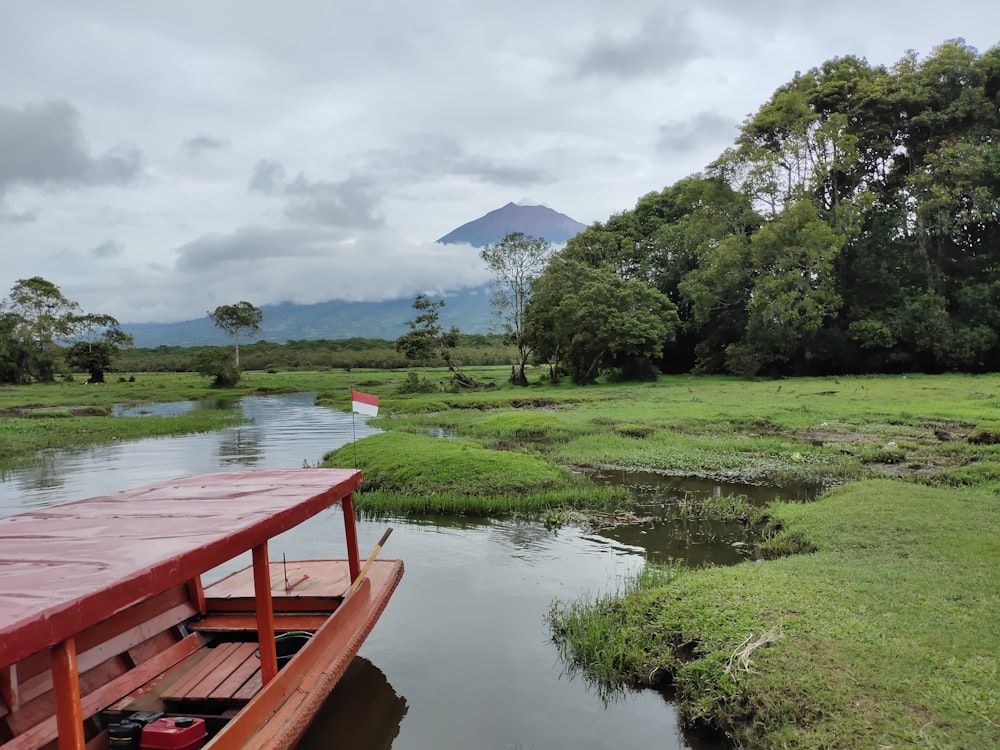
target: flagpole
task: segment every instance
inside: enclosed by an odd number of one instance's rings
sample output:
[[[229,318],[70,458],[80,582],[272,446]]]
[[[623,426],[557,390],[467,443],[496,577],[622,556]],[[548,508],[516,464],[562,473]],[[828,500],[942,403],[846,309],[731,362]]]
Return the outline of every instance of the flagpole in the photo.
[[[352,406],[351,410],[352,416],[352,437],[355,468],[358,468],[357,447],[355,412],[353,406],[353,384],[351,382],[349,396],[352,400]]]
[[[351,383],[351,400],[353,448],[355,465],[358,463],[357,450],[356,419],[354,414],[359,413],[371,417],[378,416],[378,411],[379,397],[376,395],[354,391]]]

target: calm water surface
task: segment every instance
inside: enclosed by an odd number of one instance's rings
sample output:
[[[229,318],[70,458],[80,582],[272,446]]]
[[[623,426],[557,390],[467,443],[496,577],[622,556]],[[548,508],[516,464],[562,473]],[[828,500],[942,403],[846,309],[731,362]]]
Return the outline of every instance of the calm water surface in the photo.
[[[437,517],[430,519],[360,520],[359,540],[365,556],[389,524],[395,529],[381,556],[403,558],[407,571],[387,610],[303,742],[301,748],[425,750],[507,749],[710,748],[678,730],[673,708],[655,691],[628,692],[606,706],[586,681],[566,676],[544,621],[552,600],[612,589],[625,576],[642,565],[647,548],[656,556],[720,562],[738,558],[729,545],[735,535],[719,531],[665,534],[661,528],[618,530],[602,537],[569,527],[552,532],[537,522],[485,521]],[[0,515],[53,505],[185,475],[249,468],[295,468],[318,463],[326,452],[375,431],[349,414],[313,406],[312,393],[275,397],[246,397],[237,405],[253,423],[211,434],[154,439],[44,455],[39,465],[0,476]],[[332,509],[271,542],[271,559],[341,554],[343,534],[340,509]],[[197,408],[197,404],[163,405],[168,410]]]

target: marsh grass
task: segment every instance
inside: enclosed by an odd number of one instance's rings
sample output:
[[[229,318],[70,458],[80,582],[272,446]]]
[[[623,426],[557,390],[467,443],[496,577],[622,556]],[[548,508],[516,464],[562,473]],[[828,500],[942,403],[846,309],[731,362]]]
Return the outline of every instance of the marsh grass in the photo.
[[[754,506],[746,496],[736,495],[704,496],[688,493],[673,503],[666,506],[663,519],[687,521],[698,520],[718,521],[741,520],[751,524],[758,516],[761,510]]]
[[[1000,671],[1000,594],[995,575],[1000,514],[994,493],[984,490],[945,490],[880,480],[844,487],[813,503],[776,505],[770,510],[781,529],[773,541],[786,547],[806,543],[816,551],[731,567],[679,572],[663,585],[633,586],[623,593],[555,605],[552,631],[569,661],[597,681],[647,682],[662,677],[673,680],[683,720],[724,730],[742,748],[1000,747],[1000,693],[995,689]],[[747,655],[745,668],[732,668],[742,644],[764,637],[759,648]]]
[[[539,515],[551,510],[569,508],[602,511],[612,511],[630,503],[627,493],[612,488],[582,488],[573,490],[554,490],[513,495],[473,495],[458,493],[437,493],[425,495],[380,491],[361,491],[356,494],[356,506],[364,513],[400,515],[413,514],[430,514],[484,516],[494,516],[524,514]]]
[[[551,605],[546,619],[569,673],[582,675],[591,682],[605,700],[615,696],[624,686],[621,676],[625,671],[645,662],[645,654],[656,642],[640,618],[627,617],[626,604],[646,592],[668,586],[681,572],[679,565],[661,565],[647,563],[639,572],[619,580],[617,588],[603,593],[588,595],[568,602],[556,601]],[[652,684],[653,679],[637,679],[639,683]]]

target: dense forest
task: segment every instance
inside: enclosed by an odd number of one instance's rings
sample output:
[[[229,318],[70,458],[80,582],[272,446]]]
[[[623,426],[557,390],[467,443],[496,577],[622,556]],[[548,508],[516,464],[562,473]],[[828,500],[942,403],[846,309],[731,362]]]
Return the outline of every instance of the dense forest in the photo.
[[[836,58],[794,77],[744,122],[734,143],[702,173],[640,198],[635,207],[594,224],[568,242],[535,284],[526,325],[537,355],[584,383],[613,368],[637,376],[656,370],[763,375],[1000,369],[1000,46],[981,54],[959,39],[942,44],[923,60],[910,52],[889,69],[852,57]]]

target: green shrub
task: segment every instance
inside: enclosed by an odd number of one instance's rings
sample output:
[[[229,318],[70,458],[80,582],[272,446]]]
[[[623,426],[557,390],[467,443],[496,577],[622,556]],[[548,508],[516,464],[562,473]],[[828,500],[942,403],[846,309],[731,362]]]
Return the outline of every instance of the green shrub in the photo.
[[[407,375],[404,381],[397,386],[395,390],[395,395],[402,395],[418,393],[430,393],[437,392],[441,389],[438,384],[425,378],[420,378],[417,373],[410,371]]]

